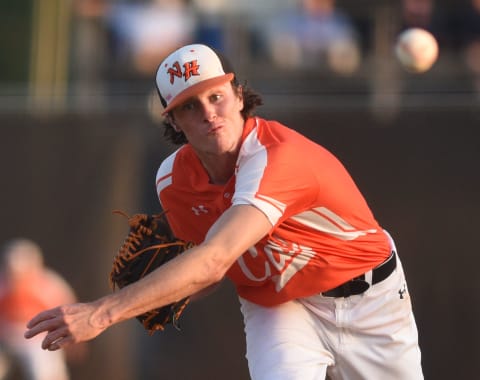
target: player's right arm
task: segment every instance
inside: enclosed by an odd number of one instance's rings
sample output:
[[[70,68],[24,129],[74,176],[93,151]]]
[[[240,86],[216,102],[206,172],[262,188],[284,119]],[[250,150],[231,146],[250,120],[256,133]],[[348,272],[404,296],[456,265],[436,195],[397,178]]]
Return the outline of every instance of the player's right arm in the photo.
[[[29,322],[25,337],[30,338],[42,332],[48,332],[42,343],[44,349],[55,350],[68,345],[92,339],[114,324],[134,317],[148,311],[177,301],[217,283],[223,278],[230,267],[248,248],[256,243],[269,232],[272,226],[265,214],[252,205],[239,205],[228,208],[210,229],[203,243],[192,248],[165,264],[137,282],[93,302],[68,305],[63,306],[40,313]]]

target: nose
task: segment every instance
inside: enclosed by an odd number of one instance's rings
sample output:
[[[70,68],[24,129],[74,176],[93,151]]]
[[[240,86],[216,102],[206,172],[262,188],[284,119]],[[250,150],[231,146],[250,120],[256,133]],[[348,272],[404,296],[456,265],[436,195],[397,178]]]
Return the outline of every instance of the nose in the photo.
[[[204,116],[205,121],[211,122],[215,120],[217,117],[217,111],[215,105],[214,105],[209,102],[203,102],[202,105]]]

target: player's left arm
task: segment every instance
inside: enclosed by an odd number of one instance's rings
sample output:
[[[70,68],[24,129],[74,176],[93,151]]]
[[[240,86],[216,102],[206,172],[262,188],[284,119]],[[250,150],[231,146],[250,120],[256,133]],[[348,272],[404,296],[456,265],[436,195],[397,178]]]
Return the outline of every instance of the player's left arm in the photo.
[[[269,232],[272,226],[265,214],[252,205],[237,205],[230,208],[219,218],[209,231],[204,242],[190,249],[157,269],[142,279],[100,299],[89,303],[66,305],[40,313],[29,322],[25,336],[29,338],[42,332],[49,331],[42,344],[43,349],[55,350],[70,344],[92,339],[112,325],[134,317],[155,308],[170,304],[219,282],[233,263],[249,248]]]

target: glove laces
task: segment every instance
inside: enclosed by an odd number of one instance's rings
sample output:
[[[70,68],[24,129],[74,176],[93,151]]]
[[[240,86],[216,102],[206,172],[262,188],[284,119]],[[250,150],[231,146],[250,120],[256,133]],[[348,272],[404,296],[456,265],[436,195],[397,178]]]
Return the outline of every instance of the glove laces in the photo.
[[[166,236],[156,234],[154,230],[162,217],[164,213],[152,215],[150,218],[147,214],[136,214],[131,216],[120,210],[114,210],[113,213],[121,215],[127,218],[130,227],[130,231],[123,244],[120,248],[117,254],[117,258],[113,264],[113,272],[119,273],[121,269],[125,267],[127,262],[132,260],[149,250],[154,251],[151,256],[149,264],[146,266],[145,271],[150,267],[150,265],[156,258],[162,249],[175,246],[182,246],[186,249],[191,248],[194,244],[180,241],[176,241],[167,243],[162,243],[150,245],[142,249],[139,249],[146,239],[155,237],[156,241],[161,240],[167,241],[170,239]],[[111,275],[110,282],[113,289],[116,287]],[[149,217],[151,220],[149,224]],[[142,276],[146,274],[143,272]]]

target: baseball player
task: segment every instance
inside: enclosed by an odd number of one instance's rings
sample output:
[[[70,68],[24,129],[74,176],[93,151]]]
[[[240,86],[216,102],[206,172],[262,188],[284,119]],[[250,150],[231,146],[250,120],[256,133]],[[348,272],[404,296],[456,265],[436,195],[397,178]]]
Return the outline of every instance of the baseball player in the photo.
[[[72,288],[60,275],[45,265],[43,253],[38,244],[26,238],[9,239],[0,249],[0,346],[5,348],[7,359],[21,367],[22,378],[30,380],[66,380],[70,378],[67,365],[68,358],[63,351],[58,351],[53,355],[49,355],[39,347],[41,341],[28,341],[23,338],[25,324],[36,314],[46,308],[54,307],[59,303],[70,303],[75,301],[76,297]],[[5,379],[1,375],[0,379]]]
[[[159,307],[212,287],[227,276],[236,286],[245,323],[247,357],[251,378],[255,380],[291,380],[348,379],[423,380],[417,330],[401,262],[391,236],[376,221],[366,201],[341,162],[326,149],[280,123],[254,116],[255,108],[262,103],[261,97],[249,88],[239,84],[234,72],[225,59],[205,45],[189,45],[176,50],[160,64],[156,77],[157,88],[164,107],[166,137],[181,146],[161,163],[155,182],[160,202],[176,235],[197,245],[132,285],[93,302],[67,305],[42,312],[29,322],[26,338],[48,330],[41,347],[52,350],[94,338],[111,325],[133,317],[154,307]]]

